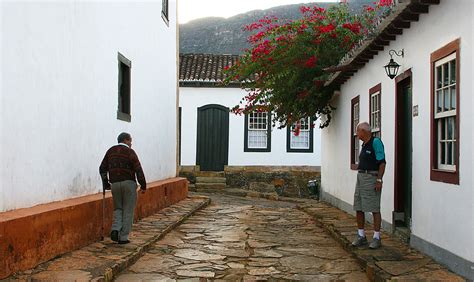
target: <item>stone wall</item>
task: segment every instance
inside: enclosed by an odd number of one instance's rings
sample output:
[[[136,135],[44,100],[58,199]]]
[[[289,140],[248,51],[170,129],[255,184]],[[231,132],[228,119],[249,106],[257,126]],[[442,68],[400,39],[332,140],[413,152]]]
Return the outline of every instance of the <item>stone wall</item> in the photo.
[[[310,166],[226,166],[223,175],[226,179],[227,188],[239,188],[258,192],[275,193],[281,196],[292,197],[302,197],[307,198],[312,196],[308,188],[308,180],[317,180],[317,186],[319,187],[321,176],[320,167]],[[196,181],[196,177],[205,176],[210,172],[201,172],[198,166],[186,166],[181,168],[180,173],[180,177],[186,177],[193,185]]]

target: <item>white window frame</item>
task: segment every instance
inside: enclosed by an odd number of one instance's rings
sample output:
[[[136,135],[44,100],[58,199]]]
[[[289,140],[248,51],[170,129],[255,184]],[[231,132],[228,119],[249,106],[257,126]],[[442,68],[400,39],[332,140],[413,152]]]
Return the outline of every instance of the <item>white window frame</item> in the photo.
[[[353,109],[352,108],[353,117],[352,115],[353,129],[352,137],[354,140],[354,147],[352,148],[354,155],[354,163],[357,164],[359,163],[360,146],[360,142],[357,135],[357,127],[360,121],[360,100],[352,105]]]
[[[246,123],[245,132],[245,142],[244,151],[249,152],[270,152],[271,144],[271,127],[270,129],[271,123],[271,112],[252,112],[245,116],[246,120],[245,125]],[[266,142],[265,146],[256,146],[250,143],[250,138],[251,132],[264,132]],[[257,121],[257,123],[251,123],[251,118],[255,118]],[[264,119],[264,123],[258,124],[258,119]]]
[[[287,152],[304,153],[313,153],[313,141],[314,143],[313,136],[314,136],[313,121],[310,117],[306,118],[301,118],[301,126],[300,131],[298,136],[296,136],[294,131],[296,127],[297,123],[292,124],[291,126],[287,127]],[[307,146],[294,147],[294,141],[298,139],[302,139],[303,138],[307,138]]]
[[[436,137],[437,151],[437,161],[438,169],[449,171],[456,171],[456,137],[456,118],[458,103],[456,95],[457,79],[457,76],[455,81],[450,81],[452,77],[452,70],[450,62],[454,61],[458,64],[456,60],[456,52],[435,62],[434,67],[434,94],[434,119],[439,132]],[[448,64],[448,82],[446,85],[444,79],[445,64]],[[449,95],[449,110],[444,110],[446,100],[445,99],[445,94]],[[448,137],[448,130],[449,122],[453,119],[451,138]],[[447,146],[451,146],[451,164],[446,163],[449,158]],[[438,93],[440,93],[442,106],[440,113],[438,110],[439,99],[438,98]],[[441,67],[441,87],[439,87],[438,82],[439,67]],[[446,145],[444,155],[445,163],[441,163],[443,150],[442,147]],[[455,107],[452,109],[452,95],[454,95],[455,103]],[[442,127],[443,127],[442,123],[445,123],[444,139],[442,139],[443,132]],[[456,72],[456,66],[453,71]]]
[[[370,123],[372,135],[380,138],[381,128],[381,100],[380,102],[381,96],[381,91],[378,91],[370,95]]]

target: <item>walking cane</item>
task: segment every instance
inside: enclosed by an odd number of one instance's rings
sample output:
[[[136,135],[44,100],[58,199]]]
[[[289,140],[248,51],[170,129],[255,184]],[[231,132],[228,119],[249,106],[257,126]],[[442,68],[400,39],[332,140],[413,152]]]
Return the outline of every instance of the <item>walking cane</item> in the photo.
[[[101,236],[101,241],[105,240],[104,239],[104,232],[105,216],[105,187],[103,187],[102,208],[102,219]]]

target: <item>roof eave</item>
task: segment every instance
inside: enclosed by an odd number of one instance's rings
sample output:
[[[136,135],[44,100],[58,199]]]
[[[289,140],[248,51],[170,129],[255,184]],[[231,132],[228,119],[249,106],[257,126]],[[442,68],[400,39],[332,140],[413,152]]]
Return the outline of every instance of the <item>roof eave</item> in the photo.
[[[383,20],[370,37],[367,38],[360,43],[360,45],[349,52],[346,59],[337,66],[329,68],[326,71],[334,73],[324,85],[338,88],[354,75],[358,70],[362,68],[379,52],[384,50],[384,47],[389,45],[391,41],[395,41],[397,35],[401,35],[404,29],[408,29],[411,22],[419,21],[419,15],[429,12],[429,6],[439,4],[441,0],[408,0],[397,5],[389,16]]]

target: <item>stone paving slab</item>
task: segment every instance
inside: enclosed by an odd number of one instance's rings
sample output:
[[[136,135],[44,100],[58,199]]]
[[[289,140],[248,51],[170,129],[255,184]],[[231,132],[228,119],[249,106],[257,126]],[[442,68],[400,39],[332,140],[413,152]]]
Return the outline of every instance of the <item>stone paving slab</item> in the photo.
[[[295,203],[270,201],[264,199],[246,198],[217,194],[211,196],[212,202],[207,208],[198,212],[177,228],[160,240],[141,258],[117,277],[117,282],[153,281],[154,277],[167,281],[292,281],[296,280],[313,281],[351,281],[364,282],[369,280],[355,258],[341,247],[334,239],[315,223],[311,216],[295,208]]]
[[[373,281],[385,281],[389,280],[400,281],[467,281],[462,277],[453,273],[433,260],[433,259],[410,247],[398,239],[382,231],[382,248],[378,250],[372,250],[368,248],[355,248],[350,245],[355,235],[357,227],[355,217],[327,203],[311,199],[284,197],[280,196],[275,193],[264,193],[235,188],[228,188],[221,191],[213,191],[216,193],[249,198],[259,198],[277,201],[289,202],[297,204],[297,208],[312,216],[314,220],[334,238],[341,244],[343,248],[351,253],[365,270],[369,279]],[[366,223],[367,235],[370,239],[373,235],[372,231],[374,227],[370,224]],[[295,277],[295,281],[301,279],[306,280],[306,277]]]
[[[131,243],[124,245],[120,245],[112,241],[108,237],[103,241],[94,243],[85,247],[63,255],[40,265],[34,269],[23,272],[1,281],[112,281],[117,274],[134,263],[150,249],[152,245],[197,211],[207,206],[210,202],[210,198],[201,196],[191,196],[186,199],[178,203],[166,208],[151,216],[144,219],[133,225],[132,232],[130,236]]]
[[[352,253],[357,259],[361,266],[365,268],[368,278],[372,281],[438,281],[465,281],[463,278],[451,272],[428,257],[406,245],[397,238],[382,231],[382,247],[377,250],[372,250],[367,247],[359,248],[352,247],[351,243],[355,236],[357,228],[355,217],[327,203],[315,201],[307,201],[297,205],[297,208],[305,212],[310,215],[343,246],[344,249]],[[366,224],[367,234],[368,239],[373,237],[372,231],[374,227],[370,224]]]

